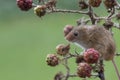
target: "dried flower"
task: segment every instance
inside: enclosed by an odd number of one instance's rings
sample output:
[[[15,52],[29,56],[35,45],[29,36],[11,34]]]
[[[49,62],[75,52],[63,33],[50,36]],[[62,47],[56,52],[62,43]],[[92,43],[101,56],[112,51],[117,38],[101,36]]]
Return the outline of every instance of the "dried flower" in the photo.
[[[62,44],[60,44],[56,47],[57,53],[58,54],[62,56],[64,56],[69,53],[70,48],[70,44],[66,45]]]

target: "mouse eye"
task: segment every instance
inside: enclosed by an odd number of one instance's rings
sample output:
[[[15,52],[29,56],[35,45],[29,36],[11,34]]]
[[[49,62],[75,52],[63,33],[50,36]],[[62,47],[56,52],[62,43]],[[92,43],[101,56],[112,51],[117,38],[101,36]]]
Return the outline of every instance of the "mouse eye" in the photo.
[[[78,32],[74,32],[74,36],[78,36]]]

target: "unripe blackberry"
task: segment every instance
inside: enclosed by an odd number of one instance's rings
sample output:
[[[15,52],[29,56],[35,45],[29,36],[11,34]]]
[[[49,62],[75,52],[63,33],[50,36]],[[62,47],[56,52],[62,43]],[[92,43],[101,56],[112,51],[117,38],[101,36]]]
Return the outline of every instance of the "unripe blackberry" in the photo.
[[[114,24],[112,21],[108,20],[102,25],[108,30],[109,30]]]
[[[77,70],[77,75],[82,78],[90,77],[91,75],[92,68],[88,63],[82,62],[84,63],[79,63]]]
[[[80,55],[76,57],[76,63],[78,64],[85,61],[83,55]]]
[[[79,3],[80,10],[81,9],[87,9],[88,8],[88,4],[83,0],[80,0]]]
[[[50,66],[55,66],[59,64],[59,58],[54,54],[48,54],[46,60],[47,64]]]
[[[99,7],[102,1],[103,0],[89,0],[89,4],[93,7]]]
[[[63,56],[64,56],[68,54],[70,49],[70,44],[66,45],[62,44],[59,44],[56,48],[57,54]]]
[[[31,0],[16,0],[17,2],[17,6],[23,11],[27,11],[32,8],[32,5],[33,1]]]
[[[105,5],[107,9],[111,9],[112,8],[116,5],[117,5],[116,1],[114,0],[106,0],[104,1],[104,5]]]
[[[98,51],[93,48],[89,48],[91,49],[87,49],[84,53],[83,56],[84,54],[84,60],[88,63],[92,63],[90,64],[97,63],[99,58],[99,54]]]
[[[34,12],[37,16],[41,17],[45,15],[46,11],[46,6],[42,5],[43,6],[38,5],[38,6],[34,8]]]

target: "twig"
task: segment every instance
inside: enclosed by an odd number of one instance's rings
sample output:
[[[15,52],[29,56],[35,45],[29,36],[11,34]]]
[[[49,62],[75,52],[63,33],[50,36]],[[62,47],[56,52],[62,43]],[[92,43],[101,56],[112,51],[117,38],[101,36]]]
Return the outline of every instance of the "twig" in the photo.
[[[92,24],[95,24],[96,19],[95,18],[92,7],[89,5],[88,10],[88,14],[91,20]]]
[[[64,65],[67,71],[65,78],[65,80],[67,80],[69,77],[70,72],[70,68],[69,68],[67,59],[65,59],[65,64]]]
[[[115,8],[113,7],[111,12],[109,16],[107,18],[108,20],[112,18],[111,17],[115,14]]]
[[[88,12],[86,11],[72,10],[62,9],[55,9],[53,10],[49,10],[46,12],[51,13],[57,12],[68,13],[73,13],[84,14],[88,14]]]
[[[77,19],[77,23],[78,27],[79,25],[83,25],[87,24],[90,20],[91,19],[86,19],[85,21],[84,16],[82,19],[81,17],[78,21]]]
[[[112,60],[112,62],[114,66],[115,70],[119,80],[120,80],[120,75],[118,70],[117,65],[116,65],[114,60]]]
[[[100,71],[98,72],[98,76],[101,80],[105,80],[104,72],[103,61],[104,60],[100,60]]]

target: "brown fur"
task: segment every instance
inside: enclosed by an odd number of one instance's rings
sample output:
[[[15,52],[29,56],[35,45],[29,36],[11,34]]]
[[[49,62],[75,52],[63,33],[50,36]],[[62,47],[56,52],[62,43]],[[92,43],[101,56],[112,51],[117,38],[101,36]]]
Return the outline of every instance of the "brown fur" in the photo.
[[[93,48],[94,48],[99,51],[99,52],[101,56],[101,58],[105,59],[106,60],[112,60],[114,56],[115,50],[115,44],[112,36],[110,32],[103,27],[98,26],[94,25],[89,26],[87,25],[81,25],[83,26],[74,27],[65,37],[68,41],[77,43],[77,44],[81,45],[84,49]],[[73,34],[75,33],[79,34],[76,36]]]

